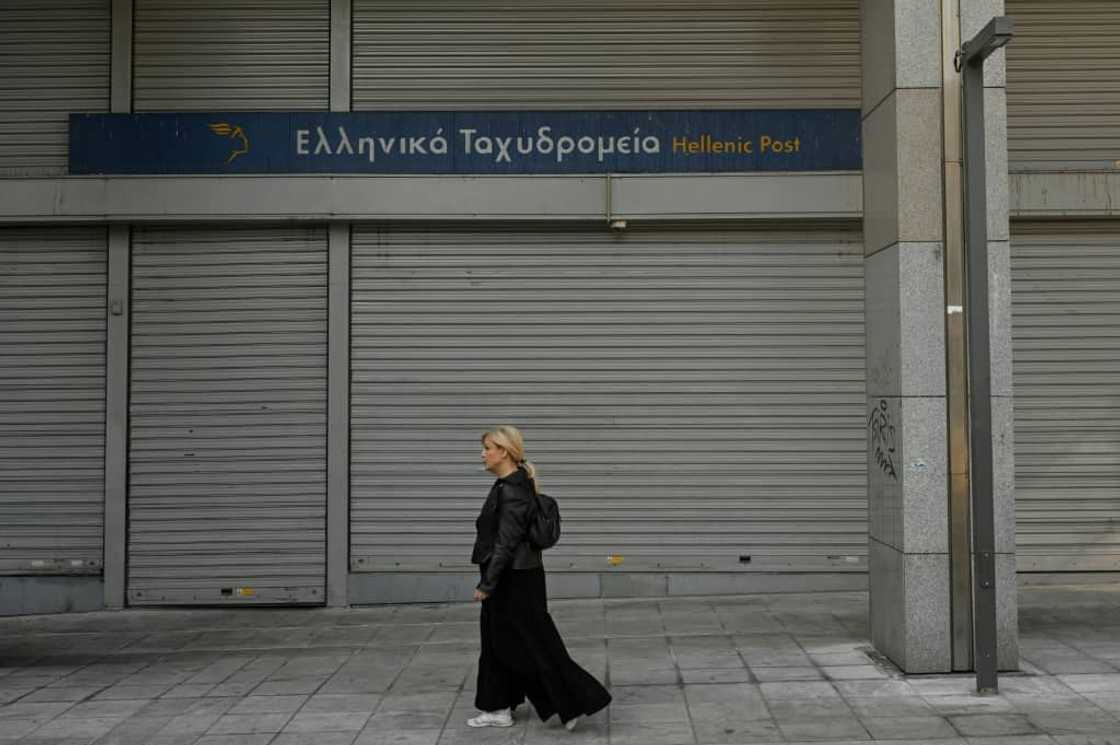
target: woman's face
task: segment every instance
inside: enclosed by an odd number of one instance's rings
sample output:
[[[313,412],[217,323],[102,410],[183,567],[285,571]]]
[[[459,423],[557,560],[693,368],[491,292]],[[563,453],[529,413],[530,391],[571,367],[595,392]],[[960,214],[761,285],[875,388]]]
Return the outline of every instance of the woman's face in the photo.
[[[488,471],[496,473],[502,464],[510,460],[509,456],[506,450],[494,444],[488,436],[483,441],[481,456],[484,466]]]

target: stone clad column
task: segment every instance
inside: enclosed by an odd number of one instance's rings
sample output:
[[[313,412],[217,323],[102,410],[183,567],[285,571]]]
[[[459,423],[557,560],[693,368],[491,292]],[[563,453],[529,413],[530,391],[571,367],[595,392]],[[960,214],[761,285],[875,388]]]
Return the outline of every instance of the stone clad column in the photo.
[[[861,7],[863,71],[863,153],[866,311],[870,619],[872,644],[907,673],[950,672],[953,667],[949,532],[949,495],[945,319],[945,213],[942,90],[943,83],[942,0],[863,0]],[[987,78],[989,226],[991,261],[992,377],[1000,668],[1017,667],[1010,355],[1010,301],[1005,112],[1002,53],[998,53]],[[1002,0],[962,1],[961,34],[966,40],[1002,9]]]
[[[863,0],[862,8],[864,199],[868,445],[870,617],[872,644],[907,673],[951,671],[951,654],[946,401],[941,77],[941,0]]]

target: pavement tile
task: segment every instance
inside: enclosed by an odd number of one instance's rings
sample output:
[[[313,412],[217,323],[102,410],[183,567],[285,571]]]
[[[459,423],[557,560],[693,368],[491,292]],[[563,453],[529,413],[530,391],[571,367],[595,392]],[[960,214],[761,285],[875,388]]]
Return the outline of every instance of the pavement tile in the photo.
[[[771,713],[763,703],[760,701],[754,704],[740,705],[726,703],[704,704],[689,704],[689,711],[693,723],[708,721],[718,722],[731,720],[740,721],[748,721],[767,720],[771,719]]]
[[[788,721],[777,720],[778,727],[786,739],[792,741],[823,741],[842,740],[859,741],[872,739],[870,734],[859,720],[853,717],[841,717],[837,716],[824,719],[810,719],[800,718],[796,720]]]
[[[309,699],[306,695],[287,695],[269,696],[251,695],[242,699],[230,710],[230,714],[261,714],[292,713],[300,709]]]
[[[759,682],[778,682],[804,680],[820,680],[824,676],[818,668],[809,666],[781,667],[761,667],[752,665],[749,670]]]
[[[786,699],[768,700],[767,707],[771,716],[780,722],[793,722],[810,719],[843,718],[853,716],[853,712],[846,701],[838,697],[834,699]]]
[[[759,688],[768,701],[787,699],[832,698],[839,700],[840,696],[831,683],[824,681],[800,681],[796,682],[782,682],[760,683]]]
[[[610,723],[657,722],[687,721],[689,717],[688,708],[683,701],[678,702],[622,705],[610,705]]]
[[[681,745],[681,743],[691,743],[695,740],[692,728],[688,722],[636,722],[624,727],[611,727],[609,734],[609,745]]]
[[[925,700],[917,696],[877,696],[866,698],[848,697],[847,702],[853,712],[861,718],[874,718],[897,717],[909,718],[918,717],[934,717],[938,714]]]
[[[1051,738],[1059,745],[1120,745],[1120,730],[1108,733],[1102,733],[1091,735],[1078,734],[1066,735],[1055,735]]]
[[[1003,736],[1033,734],[1039,732],[1024,714],[965,714],[963,715],[951,715],[947,717],[951,724],[962,736],[969,737],[992,736]]]
[[[96,739],[107,733],[120,723],[120,718],[64,718],[60,717],[44,724],[30,735],[37,738],[56,738],[89,737]]]
[[[693,729],[698,745],[733,743],[766,743],[781,742],[783,738],[776,722],[770,719],[740,720],[728,717],[720,719],[693,720]]]
[[[39,703],[31,702],[17,702],[0,707],[0,723],[8,719],[38,719],[44,721],[60,715],[72,707],[73,702],[43,702]]]
[[[198,739],[194,745],[268,745],[275,735],[271,734],[231,734],[229,735],[208,735]]]
[[[120,723],[97,741],[98,745],[144,745],[164,727],[169,721],[171,717],[147,718],[134,717]]]
[[[301,678],[285,680],[266,680],[255,687],[251,689],[253,694],[259,696],[312,694],[322,687],[326,682],[326,678]]]
[[[300,732],[361,731],[371,717],[371,712],[327,712],[297,713],[285,727],[284,732]]]
[[[207,735],[248,734],[275,733],[283,729],[285,725],[291,717],[291,713],[255,713],[253,714],[226,714],[219,718],[207,731]]]
[[[922,698],[929,706],[941,715],[959,714],[1015,712],[1016,710],[1012,702],[1005,696],[982,696],[974,694],[957,694],[941,696],[927,696]]]
[[[822,671],[827,678],[831,680],[883,679],[890,677],[881,669],[872,665],[865,664],[861,665],[823,666]]]
[[[1072,675],[1059,675],[1058,679],[1074,691],[1081,693],[1120,692],[1120,674],[1103,675],[1099,674],[1074,674]]]
[[[698,693],[694,694],[693,690],[706,689],[711,691],[728,690],[722,686],[696,686],[684,688],[677,686],[655,685],[646,686],[616,686],[611,689],[613,706],[641,704],[651,704],[685,702],[686,691],[691,701],[692,695],[701,695]]]
[[[44,724],[43,720],[33,719],[5,719],[0,724],[0,742],[8,740],[15,740],[30,734]]]
[[[352,745],[358,733],[351,731],[337,731],[333,732],[295,733],[283,732],[276,736],[268,745]]]
[[[367,727],[373,727],[378,729],[387,730],[425,729],[438,729],[443,727],[448,718],[447,713],[423,712],[410,712],[378,711],[367,721]]]
[[[103,689],[99,687],[59,687],[51,686],[34,690],[21,698],[21,702],[77,702],[92,697]],[[4,702],[0,696],[0,703]]]
[[[436,745],[441,737],[442,729],[387,730],[379,728],[369,729],[368,727],[357,736],[352,745]],[[278,742],[273,745],[284,745]],[[318,745],[317,742],[308,745]]]
[[[1054,735],[1065,734],[1092,734],[1104,732],[1120,731],[1120,720],[1104,711],[1083,711],[1049,712],[1031,713],[1027,715],[1030,722],[1041,731]]]
[[[371,713],[378,708],[382,700],[381,696],[377,694],[318,694],[309,698],[300,710],[301,713],[360,712]]]
[[[900,739],[908,739],[912,740],[955,737],[957,733],[945,718],[934,716],[888,716],[886,717],[861,717],[860,721],[875,740]]]

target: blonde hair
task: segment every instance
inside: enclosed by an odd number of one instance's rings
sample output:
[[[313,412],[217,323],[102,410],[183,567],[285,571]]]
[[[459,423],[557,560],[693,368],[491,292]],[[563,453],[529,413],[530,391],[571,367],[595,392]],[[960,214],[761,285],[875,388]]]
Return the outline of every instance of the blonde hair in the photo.
[[[500,425],[489,431],[483,433],[480,439],[484,443],[488,438],[495,445],[505,450],[516,464],[525,470],[533,483],[535,491],[539,492],[536,467],[525,458],[525,449],[523,436],[519,429],[512,425]]]

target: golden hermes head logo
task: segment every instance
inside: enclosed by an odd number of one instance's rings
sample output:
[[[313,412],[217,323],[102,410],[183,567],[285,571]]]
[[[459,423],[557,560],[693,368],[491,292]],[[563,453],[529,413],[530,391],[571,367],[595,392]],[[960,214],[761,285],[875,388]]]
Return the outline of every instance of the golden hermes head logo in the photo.
[[[226,161],[227,165],[233,161],[236,157],[249,151],[249,141],[243,129],[238,125],[232,125],[225,122],[211,123],[209,126],[211,132],[217,135],[226,137],[230,139],[239,141],[239,147],[235,146]]]

